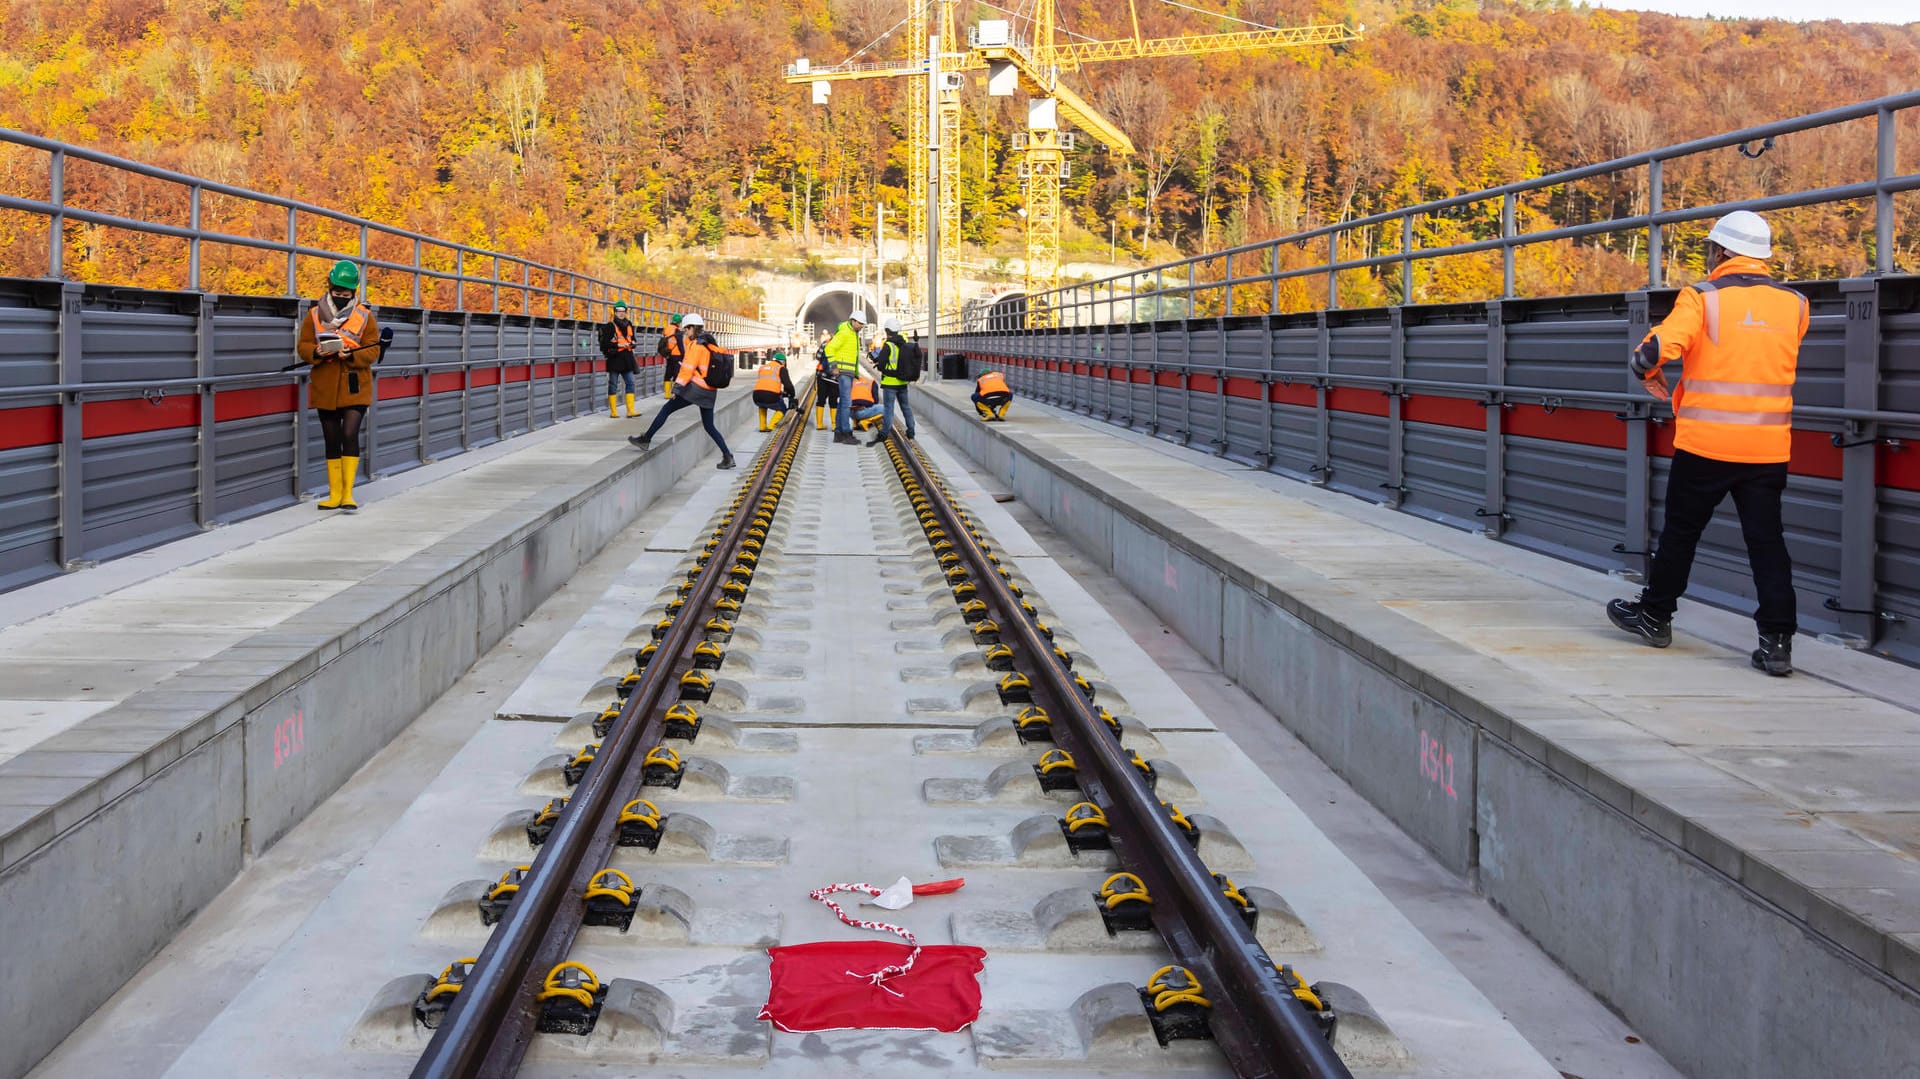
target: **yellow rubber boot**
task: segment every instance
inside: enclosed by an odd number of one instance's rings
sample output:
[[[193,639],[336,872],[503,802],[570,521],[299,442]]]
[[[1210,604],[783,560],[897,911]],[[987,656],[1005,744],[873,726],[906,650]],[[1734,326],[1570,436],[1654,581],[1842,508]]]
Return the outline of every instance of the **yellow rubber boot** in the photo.
[[[1004,421],[1006,417],[1008,409],[1010,408],[1010,402],[997,407],[994,411],[994,418],[1000,421]]]
[[[814,410],[814,414],[816,430],[825,430],[825,418],[826,410],[825,406],[817,406]]]
[[[668,399],[671,399],[673,395],[673,388],[674,384],[672,380],[663,380],[663,396]]]
[[[639,415],[636,405],[635,395],[631,392],[624,395],[624,401],[627,418],[634,418]]]
[[[617,403],[617,397],[611,394],[608,396],[609,418],[618,418]]]
[[[980,417],[984,422],[993,418],[992,410],[986,405],[975,401],[976,410]]]
[[[757,429],[760,433],[770,430],[767,419],[767,410],[763,408],[757,408]]]
[[[329,493],[327,499],[316,504],[316,508],[322,510],[331,510],[339,508],[341,503],[341,458],[328,458],[326,461],[328,477]]]
[[[343,456],[339,459],[341,480],[340,508],[350,513],[357,511],[357,505],[353,498],[353,489],[357,473],[359,458]]]

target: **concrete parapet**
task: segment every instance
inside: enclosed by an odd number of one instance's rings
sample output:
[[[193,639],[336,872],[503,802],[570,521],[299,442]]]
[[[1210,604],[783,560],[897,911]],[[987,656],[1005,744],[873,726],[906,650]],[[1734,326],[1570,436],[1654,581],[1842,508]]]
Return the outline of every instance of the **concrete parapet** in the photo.
[[[0,1046],[0,1079],[19,1077],[112,994],[255,855],[296,825],[685,472],[715,451],[699,425],[682,422],[643,457],[620,448],[553,478],[549,486],[315,604],[311,608],[115,705],[0,765]],[[747,394],[726,396],[716,418],[724,429],[740,424],[751,409]],[[363,513],[395,512],[396,499]]]

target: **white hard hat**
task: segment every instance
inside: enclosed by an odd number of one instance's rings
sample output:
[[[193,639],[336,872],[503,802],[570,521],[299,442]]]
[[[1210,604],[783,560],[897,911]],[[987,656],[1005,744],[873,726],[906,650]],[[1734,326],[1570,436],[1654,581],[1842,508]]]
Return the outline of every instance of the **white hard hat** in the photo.
[[[887,332],[896,333],[902,332],[903,328],[900,320],[896,317],[889,317],[883,322],[883,327]]]
[[[862,311],[856,309],[848,315],[848,321],[855,322],[865,325],[867,321]]]
[[[682,320],[682,326],[704,326],[704,319],[699,313],[692,313],[684,316]]]
[[[1771,258],[1771,230],[1767,223],[1759,214],[1750,211],[1740,210],[1729,213],[1716,222],[1707,237],[1708,242],[1716,244],[1732,253],[1762,259]]]

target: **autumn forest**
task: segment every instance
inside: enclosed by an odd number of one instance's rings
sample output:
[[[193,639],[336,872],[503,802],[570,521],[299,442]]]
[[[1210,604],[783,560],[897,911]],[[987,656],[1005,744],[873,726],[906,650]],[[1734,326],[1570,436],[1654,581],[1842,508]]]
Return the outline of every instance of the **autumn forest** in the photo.
[[[11,0],[0,8],[0,124],[248,188],[304,199],[440,237],[749,308],[751,293],[688,255],[713,249],[797,253],[870,240],[879,205],[896,231],[905,199],[905,95],[886,81],[839,85],[825,109],[780,76],[794,57],[834,64],[884,34],[906,13],[902,0],[119,0]],[[1920,66],[1920,27],[1707,20],[1503,1],[1246,0],[1202,5],[1274,25],[1342,21],[1366,28],[1359,43],[1283,54],[1233,54],[1086,67],[1069,80],[1131,135],[1140,153],[1127,159],[1082,146],[1066,187],[1067,261],[1156,260],[1262,238],[1736,128],[1913,89]],[[1871,123],[1788,138],[1764,157],[1712,154],[1666,176],[1669,208],[1870,178]],[[1024,103],[968,88],[960,151],[966,238],[981,261],[1019,252],[1021,188],[1010,136],[1024,121]],[[1782,216],[1783,256],[1793,277],[1841,276],[1872,266],[1870,201]],[[70,229],[63,273],[72,278],[180,287],[178,243],[103,229]],[[1629,285],[1645,274],[1640,240],[1622,236],[1548,246],[1522,265],[1522,291]],[[185,224],[182,189],[74,163],[65,176],[69,203]],[[1583,221],[1644,210],[1646,181],[1627,176],[1573,184],[1522,205],[1523,224]],[[279,292],[285,270],[266,254],[237,249],[206,257],[203,287],[228,292]],[[0,274],[45,273],[45,223],[0,210]],[[1090,39],[1125,35],[1125,4],[1061,3],[1062,26]],[[47,155],[0,147],[0,190],[45,198]],[[1234,28],[1179,6],[1142,4],[1143,30],[1163,36]],[[1484,262],[1465,260],[1424,280],[1422,298],[1460,298],[1486,290]],[[202,219],[227,231],[271,237],[285,220],[210,198]],[[1430,247],[1498,227],[1481,208],[1422,220],[1420,242]],[[1920,203],[1902,197],[1899,262],[1920,263]],[[1390,281],[1355,280],[1353,301],[1392,299]],[[1902,131],[1900,171],[1915,171],[1920,131]],[[302,242],[348,244],[318,221]],[[1000,9],[962,1],[963,25]],[[888,40],[873,55],[901,55],[905,43]]]

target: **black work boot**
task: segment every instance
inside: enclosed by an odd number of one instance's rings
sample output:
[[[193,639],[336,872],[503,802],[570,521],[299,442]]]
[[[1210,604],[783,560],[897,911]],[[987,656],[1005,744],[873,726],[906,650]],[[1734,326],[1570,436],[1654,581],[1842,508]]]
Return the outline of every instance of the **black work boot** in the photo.
[[[1616,627],[1640,637],[1648,645],[1658,648],[1668,647],[1672,642],[1671,619],[1651,613],[1644,608],[1644,592],[1641,598],[1631,601],[1617,599],[1609,602],[1606,609],[1610,619]]]
[[[858,439],[850,433],[844,433],[836,432],[833,440],[834,444],[841,445],[858,445]]]
[[[869,446],[876,446],[880,445],[885,441],[886,437],[885,432],[881,433],[876,433],[872,439],[865,444]]]
[[[639,449],[644,450],[649,449],[651,444],[651,439],[644,436],[629,436],[627,440],[632,445]]]
[[[725,453],[716,467],[717,470],[730,470],[735,468],[736,464],[734,456],[730,453]]]
[[[1758,647],[1751,654],[1751,663],[1754,668],[1774,677],[1784,677],[1792,674],[1791,653],[1793,634],[1781,633],[1760,633]]]

